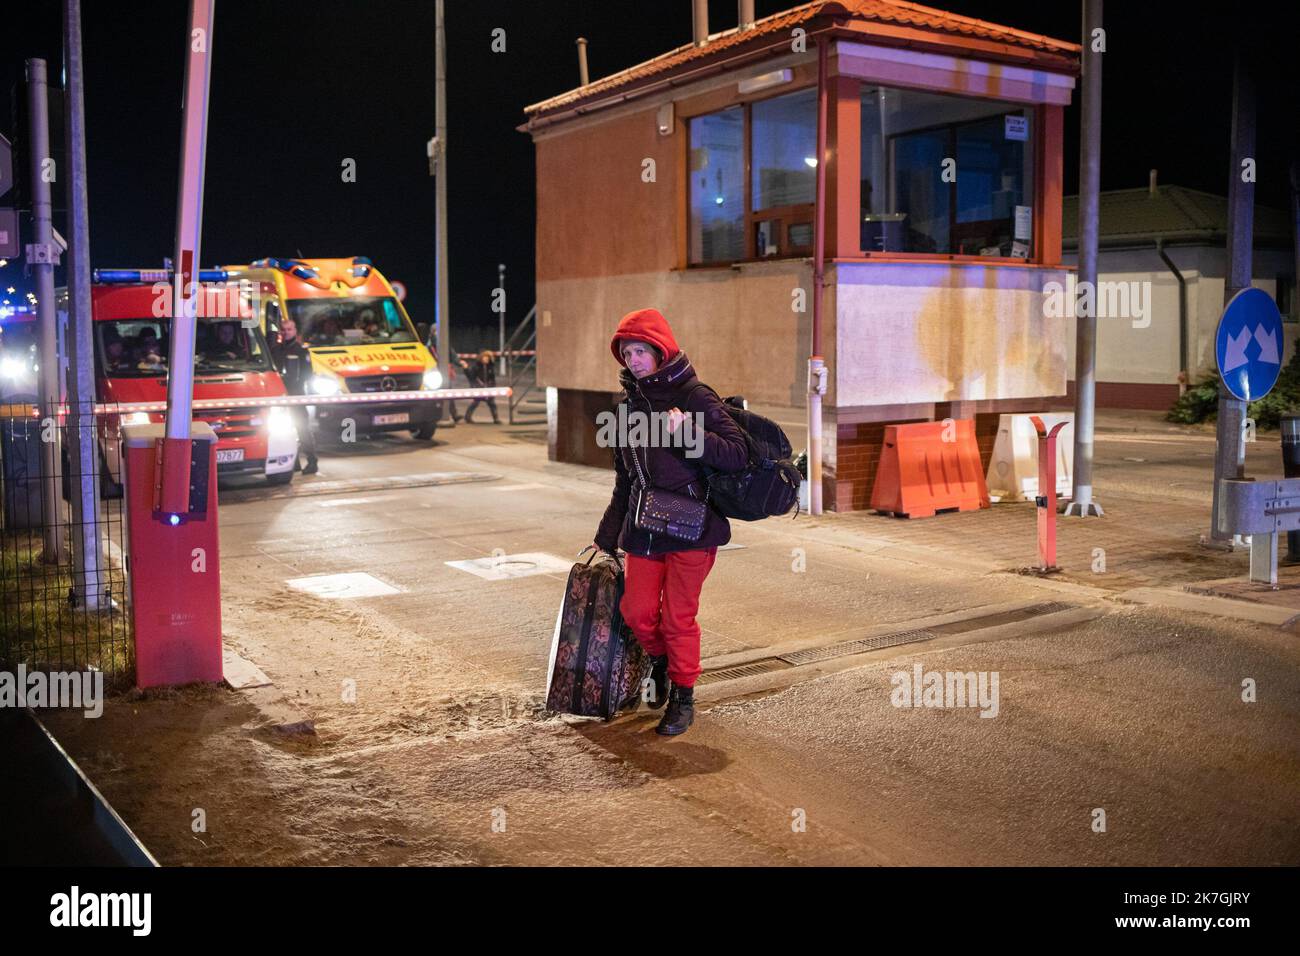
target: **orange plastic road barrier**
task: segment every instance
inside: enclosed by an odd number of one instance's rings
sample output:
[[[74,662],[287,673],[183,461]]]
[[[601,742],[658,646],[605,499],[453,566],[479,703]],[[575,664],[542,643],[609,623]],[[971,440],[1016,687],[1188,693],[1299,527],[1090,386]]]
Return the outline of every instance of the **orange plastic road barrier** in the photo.
[[[870,507],[874,510],[911,518],[932,516],[940,510],[965,511],[991,507],[972,419],[943,421],[886,426]]]

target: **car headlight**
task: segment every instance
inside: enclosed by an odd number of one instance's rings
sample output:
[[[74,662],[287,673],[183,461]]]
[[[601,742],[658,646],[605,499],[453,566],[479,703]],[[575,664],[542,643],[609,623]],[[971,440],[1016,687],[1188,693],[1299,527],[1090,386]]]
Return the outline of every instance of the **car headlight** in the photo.
[[[330,396],[338,394],[340,390],[340,386],[338,380],[332,377],[318,376],[314,376],[307,382],[307,391],[313,394],[324,396]]]
[[[10,379],[17,379],[23,374],[26,368],[26,364],[20,360],[10,357],[4,357],[0,362],[0,376]]]
[[[150,415],[146,412],[135,412],[129,413],[122,417],[121,421],[123,425],[144,425],[150,423]]]
[[[436,368],[431,368],[424,373],[423,380],[423,388],[431,390],[436,390],[442,387],[443,379],[441,372]]]
[[[269,435],[274,438],[284,438],[297,437],[296,426],[288,407],[276,406],[269,409],[266,420]]]

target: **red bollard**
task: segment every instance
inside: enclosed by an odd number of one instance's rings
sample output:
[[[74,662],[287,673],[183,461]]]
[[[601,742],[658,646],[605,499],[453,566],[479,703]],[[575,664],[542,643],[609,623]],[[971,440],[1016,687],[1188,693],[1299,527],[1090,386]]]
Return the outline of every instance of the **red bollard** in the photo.
[[[163,424],[124,426],[125,502],[131,612],[134,628],[137,687],[222,681],[223,663],[221,631],[217,496],[216,436],[205,422],[192,422],[193,453],[190,476],[184,485],[191,493],[175,512],[164,505]]]
[[[1056,563],[1056,444],[1058,432],[1069,422],[1064,421],[1057,424],[1048,432],[1041,418],[1037,416],[1029,416],[1038,434],[1038,494],[1036,498],[1038,542],[1040,565],[1035,569],[1041,573],[1054,573],[1060,570]]]

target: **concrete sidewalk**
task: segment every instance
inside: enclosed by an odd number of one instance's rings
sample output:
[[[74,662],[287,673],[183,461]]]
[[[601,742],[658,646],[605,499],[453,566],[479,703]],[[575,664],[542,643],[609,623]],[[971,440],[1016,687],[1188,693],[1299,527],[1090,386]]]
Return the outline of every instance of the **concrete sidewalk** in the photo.
[[[1057,516],[1057,580],[1096,589],[1117,596],[1140,589],[1171,590],[1300,611],[1300,567],[1281,567],[1278,590],[1248,582],[1248,551],[1224,552],[1203,547],[1199,539],[1209,531],[1215,443],[1213,425],[1184,426],[1169,423],[1157,412],[1099,409],[1095,429],[1094,488],[1105,515],[1088,518]],[[989,572],[1027,570],[1037,564],[1037,510],[1032,502],[1005,501],[976,512],[950,513],[922,519],[899,519],[865,511],[798,519],[824,525],[834,534],[889,542],[948,567],[956,563]],[[1247,448],[1247,475],[1263,478],[1282,476],[1279,433],[1262,432]],[[793,444],[800,445],[804,434],[798,408],[755,408],[784,424]],[[1280,559],[1286,560],[1286,540],[1279,543]]]

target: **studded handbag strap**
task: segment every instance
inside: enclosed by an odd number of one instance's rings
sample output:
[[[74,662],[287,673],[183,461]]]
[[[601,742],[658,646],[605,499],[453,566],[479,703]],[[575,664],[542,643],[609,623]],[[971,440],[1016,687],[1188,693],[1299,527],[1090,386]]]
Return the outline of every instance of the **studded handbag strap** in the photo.
[[[633,460],[635,469],[643,489],[648,490],[649,486],[636,453],[636,448],[634,444],[629,443],[628,448]],[[648,453],[647,455],[647,469],[648,467]]]
[[[636,453],[636,446],[629,442],[628,449],[632,457],[637,475],[643,489],[648,491],[650,487],[643,471],[639,460]],[[702,480],[706,490],[703,500],[707,505],[711,492],[711,485],[707,478]],[[648,451],[649,445],[647,445],[646,466],[646,470],[648,470]]]

